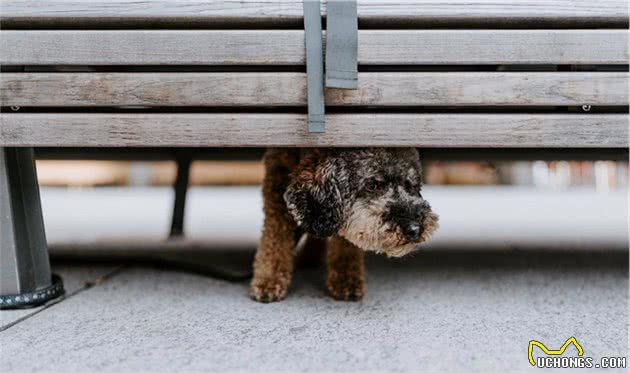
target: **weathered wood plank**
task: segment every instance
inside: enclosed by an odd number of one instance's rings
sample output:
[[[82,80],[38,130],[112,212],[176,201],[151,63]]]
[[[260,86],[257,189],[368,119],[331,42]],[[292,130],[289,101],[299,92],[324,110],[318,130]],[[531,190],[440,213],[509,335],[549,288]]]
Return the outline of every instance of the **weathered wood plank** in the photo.
[[[240,1],[218,0],[213,1],[201,0],[153,0],[149,1],[125,0],[1,0],[0,5],[0,20],[5,27],[23,26],[27,27],[60,26],[129,26],[133,27],[182,25],[186,26],[211,27],[302,25],[302,0],[248,0]],[[473,2],[466,0],[358,0],[358,15],[361,26],[385,25],[425,27],[439,25],[523,25],[580,26],[600,26],[613,25],[624,28],[628,23],[627,1],[623,0],[602,0],[595,2],[591,0],[478,0]],[[322,3],[322,13],[325,14],[326,6]]]
[[[123,31],[118,30],[80,31],[71,30],[23,31],[3,31],[0,40],[0,65],[46,64],[95,65],[302,65],[305,61],[303,30],[250,30],[246,31],[204,30],[145,30]],[[365,65],[470,64],[628,64],[628,30],[361,30],[359,34],[359,63]]]
[[[593,161],[600,160],[622,161],[627,162],[629,157],[629,148],[484,148],[422,148],[422,160],[457,161],[490,161],[561,160]],[[175,154],[171,148],[164,148],[144,147],[140,148],[84,147],[40,147],[35,149],[36,159],[49,160],[107,160],[148,161],[175,160]],[[185,153],[195,160],[260,160],[265,151],[265,147],[251,147],[245,148],[239,147],[237,148],[187,148]]]
[[[42,146],[109,147],[172,146],[176,147],[239,146],[408,146],[431,147],[511,147],[616,148],[628,146],[628,116],[624,114],[605,114],[597,115],[575,114],[338,114],[327,116],[327,132],[320,134],[307,133],[306,115],[296,114],[40,114],[0,114],[0,146]]]
[[[40,73],[0,73],[0,106],[121,106],[128,105],[151,106],[247,106],[251,107],[272,106],[306,106],[306,75],[300,73]],[[418,106],[529,105],[628,105],[628,73],[619,72],[585,73],[480,73],[473,72],[437,73],[413,73],[360,73],[358,90],[329,89],[326,93],[327,104],[337,106]]]

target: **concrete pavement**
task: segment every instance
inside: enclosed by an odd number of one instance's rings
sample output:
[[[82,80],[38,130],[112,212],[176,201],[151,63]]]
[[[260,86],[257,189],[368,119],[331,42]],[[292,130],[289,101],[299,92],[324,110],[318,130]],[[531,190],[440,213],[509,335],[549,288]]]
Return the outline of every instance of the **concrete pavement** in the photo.
[[[533,371],[527,360],[528,340],[535,339],[557,349],[569,336],[575,336],[584,348],[585,356],[628,356],[628,254],[623,252],[473,252],[442,251],[419,253],[403,260],[388,260],[382,257],[368,257],[368,296],[362,303],[335,302],[324,294],[321,270],[299,269],[287,300],[273,304],[257,304],[247,297],[246,283],[231,283],[194,274],[160,269],[138,263],[107,266],[95,272],[93,263],[55,265],[56,270],[63,273],[68,283],[100,279],[97,285],[86,287],[52,306],[27,316],[0,333],[1,365],[6,372],[132,372],[321,371],[446,371],[456,372]],[[252,252],[232,252],[227,257],[250,257]],[[6,315],[16,311],[3,311],[1,321],[17,319]],[[575,355],[576,351],[570,347],[566,355]]]

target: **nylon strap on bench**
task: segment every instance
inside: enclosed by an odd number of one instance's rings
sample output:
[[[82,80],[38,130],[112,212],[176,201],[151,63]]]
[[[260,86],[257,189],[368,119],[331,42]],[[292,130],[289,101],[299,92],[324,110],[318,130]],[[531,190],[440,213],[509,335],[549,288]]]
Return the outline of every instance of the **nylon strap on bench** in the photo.
[[[305,43],[306,51],[307,83],[308,127],[309,133],[320,133],[325,132],[325,114],[324,91],[324,76],[321,17],[319,0],[303,0],[304,14]]]
[[[326,75],[326,87],[332,88],[351,89],[358,89],[357,57],[358,41],[358,29],[357,6],[356,0],[328,0],[327,7]]]

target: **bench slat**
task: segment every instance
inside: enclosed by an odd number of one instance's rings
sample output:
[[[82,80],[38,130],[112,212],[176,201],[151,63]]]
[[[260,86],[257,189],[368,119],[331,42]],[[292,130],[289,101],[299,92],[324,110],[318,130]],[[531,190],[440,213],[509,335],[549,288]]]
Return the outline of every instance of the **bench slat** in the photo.
[[[382,114],[333,114],[327,116],[327,132],[315,135],[307,133],[306,115],[292,114],[91,114],[66,113],[23,114],[0,114],[0,146],[21,146],[130,147],[153,146],[195,147],[218,146],[396,146],[441,147],[521,147],[618,148],[628,146],[628,116],[624,114]]]
[[[303,30],[250,30],[246,31],[192,30],[141,30],[127,31],[111,30],[87,31],[65,30],[29,31],[3,30],[0,40],[0,64],[7,65],[191,65],[303,65],[305,61]],[[365,65],[477,64],[628,64],[628,30],[361,30],[359,34],[359,63]]]
[[[155,0],[149,1],[121,0],[2,0],[0,18],[4,27],[23,26],[110,26],[166,26],[173,25],[217,27],[253,26],[302,25],[302,0],[246,0],[242,1],[220,0]],[[539,24],[557,26],[596,26],[614,25],[624,28],[628,23],[627,2],[623,0],[489,0],[477,0],[473,2],[467,0],[358,0],[358,14],[361,25],[388,25],[424,27],[438,25],[472,24],[479,25],[490,25]],[[326,7],[322,5],[323,14]]]
[[[128,105],[151,106],[244,106],[255,107],[278,106],[306,106],[306,75],[301,73],[6,73],[0,75],[0,105],[5,106],[121,106]],[[464,72],[441,73],[360,73],[359,78],[359,91],[330,89],[326,93],[327,104],[341,106],[404,106],[511,105],[628,105],[629,74],[624,72],[578,73],[492,73]]]

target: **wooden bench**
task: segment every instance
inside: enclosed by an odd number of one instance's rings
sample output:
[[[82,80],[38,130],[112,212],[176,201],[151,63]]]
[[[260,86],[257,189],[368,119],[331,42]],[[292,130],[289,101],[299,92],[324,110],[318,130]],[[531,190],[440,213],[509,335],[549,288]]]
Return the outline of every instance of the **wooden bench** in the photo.
[[[326,132],[308,133],[306,121],[307,90],[302,0],[191,1],[163,0],[140,2],[129,0],[0,0],[0,63],[2,70],[0,89],[0,237],[0,294],[24,294],[49,287],[50,274],[33,162],[33,148],[155,148],[363,146],[410,146],[441,149],[576,149],[593,154],[608,154],[612,150],[628,154],[628,12],[626,0],[605,0],[594,4],[592,0],[483,0],[472,2],[461,0],[358,0],[359,31],[358,36],[359,90],[327,89]]]

